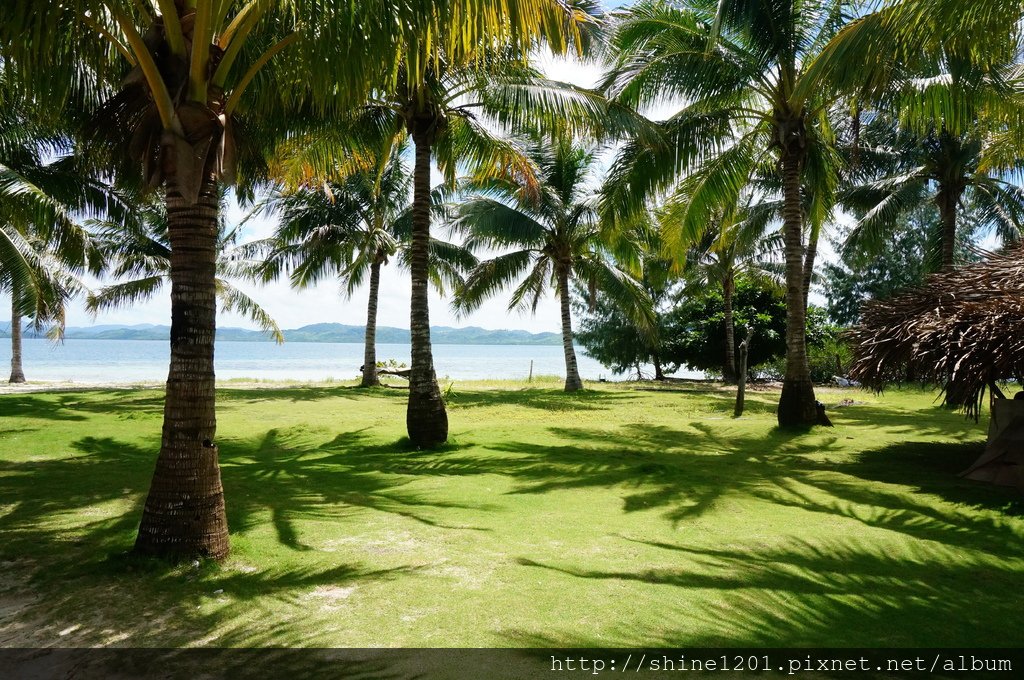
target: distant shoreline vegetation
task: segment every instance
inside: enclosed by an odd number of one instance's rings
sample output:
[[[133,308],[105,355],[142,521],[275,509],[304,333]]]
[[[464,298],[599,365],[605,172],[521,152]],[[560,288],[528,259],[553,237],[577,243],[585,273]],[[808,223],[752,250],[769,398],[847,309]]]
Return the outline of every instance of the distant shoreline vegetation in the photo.
[[[455,328],[442,326],[431,327],[431,339],[434,344],[463,345],[561,345],[561,336],[557,333],[532,333],[520,330],[491,330],[478,327]],[[64,336],[65,340],[79,339],[102,340],[142,340],[169,341],[169,326],[144,324],[140,325],[102,325],[90,327],[67,327]],[[365,327],[331,323],[320,323],[282,331],[287,342],[339,343],[363,343]],[[217,328],[217,341],[258,342],[272,342],[272,337],[262,331],[238,328]],[[385,326],[377,328],[377,342],[383,344],[408,344],[410,340],[410,330]],[[24,332],[24,338],[46,338],[45,333],[28,328]],[[10,337],[10,323],[2,323],[0,327],[0,338]]]

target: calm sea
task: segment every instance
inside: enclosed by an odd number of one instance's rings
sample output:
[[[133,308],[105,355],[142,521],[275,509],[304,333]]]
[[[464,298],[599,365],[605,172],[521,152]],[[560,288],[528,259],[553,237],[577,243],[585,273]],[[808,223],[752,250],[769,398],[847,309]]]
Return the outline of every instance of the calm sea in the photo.
[[[149,381],[159,382],[166,379],[169,354],[168,343],[161,341],[68,339],[61,345],[42,339],[25,339],[23,347],[25,373],[29,380],[93,383]],[[219,342],[216,348],[216,373],[219,380],[239,378],[312,381],[356,378],[362,363],[363,348],[362,344],[322,343]],[[564,375],[564,359],[561,346],[481,345],[435,345],[433,349],[437,374],[454,380],[491,379],[526,379],[532,360],[534,375]],[[620,378],[578,348],[577,353],[581,376],[588,380]],[[382,344],[377,349],[378,360],[392,359],[408,364],[411,351],[408,344]],[[10,340],[0,338],[0,378],[5,379],[10,360]]]

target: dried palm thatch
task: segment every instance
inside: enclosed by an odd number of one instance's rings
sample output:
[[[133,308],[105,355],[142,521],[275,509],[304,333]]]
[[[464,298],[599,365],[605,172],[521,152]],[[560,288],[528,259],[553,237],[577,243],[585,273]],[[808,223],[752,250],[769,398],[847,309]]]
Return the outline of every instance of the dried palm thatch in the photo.
[[[1009,379],[1019,379],[1024,373],[1024,244],[1018,244],[998,254],[988,254],[986,261],[931,275],[923,285],[888,300],[868,303],[863,309],[860,323],[847,334],[855,352],[850,376],[879,391],[890,384],[915,380],[944,385],[947,405],[962,408],[974,419],[979,418],[987,388],[998,394],[997,382]]]

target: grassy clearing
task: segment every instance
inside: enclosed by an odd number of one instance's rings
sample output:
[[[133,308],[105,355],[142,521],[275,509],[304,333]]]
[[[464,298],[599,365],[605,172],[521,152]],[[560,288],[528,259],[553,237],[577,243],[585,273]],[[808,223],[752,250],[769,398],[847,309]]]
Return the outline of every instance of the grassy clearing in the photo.
[[[636,646],[640,645],[929,646],[1018,645],[1024,616],[1016,595],[1024,570],[1024,503],[1010,492],[960,480],[955,475],[980,453],[985,428],[936,407],[933,393],[892,391],[879,398],[857,391],[823,391],[821,399],[833,405],[850,398],[862,403],[830,411],[837,427],[798,436],[773,429],[775,393],[750,393],[747,418],[731,419],[731,394],[707,388],[600,385],[579,395],[563,395],[554,385],[455,384],[449,396],[453,443],[441,452],[414,452],[403,447],[404,391],[337,386],[221,390],[219,439],[234,552],[225,564],[170,567],[128,558],[158,444],[162,399],[157,391],[112,390],[0,396],[0,645],[263,646]]]

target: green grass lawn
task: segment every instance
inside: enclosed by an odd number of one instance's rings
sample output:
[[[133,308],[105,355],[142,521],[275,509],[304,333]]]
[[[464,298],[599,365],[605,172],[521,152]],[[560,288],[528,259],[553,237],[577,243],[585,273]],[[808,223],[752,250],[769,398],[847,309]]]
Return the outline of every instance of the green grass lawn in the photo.
[[[165,566],[128,557],[159,442],[162,398],[159,392],[121,390],[0,396],[0,645],[7,646],[703,646],[1019,646],[1024,619],[1018,592],[1024,576],[1024,502],[1014,493],[956,477],[981,451],[985,428],[936,406],[935,394],[895,390],[879,397],[858,391],[821,391],[836,427],[798,436],[774,430],[774,393],[750,393],[746,418],[733,420],[731,393],[698,387],[666,389],[605,385],[569,397],[551,386],[457,384],[449,397],[451,445],[439,452],[412,452],[403,445],[405,392],[391,389],[359,390],[347,386],[221,390],[219,437],[233,552],[224,564]],[[863,403],[831,409],[844,398]]]

